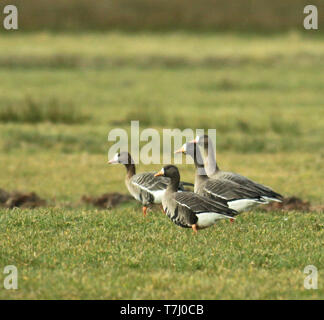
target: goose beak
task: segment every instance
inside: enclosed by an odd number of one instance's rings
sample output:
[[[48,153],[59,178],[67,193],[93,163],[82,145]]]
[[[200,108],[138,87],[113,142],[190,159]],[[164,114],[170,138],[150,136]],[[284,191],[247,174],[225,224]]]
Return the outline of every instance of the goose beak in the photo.
[[[191,143],[197,144],[197,139],[193,139],[193,140],[189,142]]]
[[[111,164],[116,164],[117,162],[113,159],[111,160],[110,160],[106,163]]]
[[[177,150],[174,152],[175,154],[180,153],[185,153],[185,150],[182,146],[181,148]]]
[[[154,175],[155,177],[159,176],[163,176],[164,174],[165,173],[161,170]]]

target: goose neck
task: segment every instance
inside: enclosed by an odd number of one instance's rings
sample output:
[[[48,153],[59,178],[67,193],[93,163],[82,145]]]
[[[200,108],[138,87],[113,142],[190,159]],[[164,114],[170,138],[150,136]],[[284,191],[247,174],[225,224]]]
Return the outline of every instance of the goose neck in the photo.
[[[209,146],[204,148],[205,167],[205,168],[208,175],[209,176],[219,171],[219,168],[216,161],[214,148],[212,143],[211,140],[208,144],[208,145]]]
[[[126,175],[127,179],[129,179],[136,174],[136,172],[135,165],[133,164],[125,164],[127,174]]]
[[[177,191],[179,187],[180,179],[180,175],[178,174],[176,174],[171,177],[170,176],[170,181],[168,185],[167,190],[169,192],[177,192]]]

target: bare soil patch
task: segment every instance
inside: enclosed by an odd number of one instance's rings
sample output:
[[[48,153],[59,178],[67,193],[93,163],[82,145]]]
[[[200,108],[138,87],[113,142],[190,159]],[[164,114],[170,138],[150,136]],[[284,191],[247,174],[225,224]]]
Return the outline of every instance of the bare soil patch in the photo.
[[[93,196],[83,195],[81,198],[81,202],[84,203],[93,205],[96,207],[104,209],[110,209],[119,205],[123,203],[126,203],[134,200],[131,196],[123,194],[117,193],[106,193],[97,197]]]
[[[39,207],[46,206],[47,202],[43,199],[38,196],[35,192],[22,192],[18,191],[8,192],[2,189],[0,189],[0,207],[8,208],[12,209],[16,207],[23,208],[34,208]]]
[[[265,206],[263,206],[263,209],[267,211],[311,211],[312,209],[310,202],[306,201],[305,201],[297,197],[291,196],[293,197],[289,197],[285,198],[282,202],[272,202]]]

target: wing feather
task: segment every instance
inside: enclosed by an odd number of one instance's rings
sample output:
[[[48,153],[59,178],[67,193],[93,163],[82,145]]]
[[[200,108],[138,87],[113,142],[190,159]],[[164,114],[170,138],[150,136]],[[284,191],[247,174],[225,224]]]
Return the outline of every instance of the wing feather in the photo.
[[[231,172],[221,172],[219,176],[219,178],[220,178],[237,183],[242,186],[251,190],[252,190],[257,193],[261,197],[275,198],[276,199],[281,200],[284,198],[280,194],[272,190],[271,188],[261,184],[255,182],[239,174]]]
[[[204,212],[214,212],[233,217],[238,213],[234,210],[230,209],[227,205],[204,197],[192,192],[177,192],[175,195],[175,201],[181,206],[186,208],[196,214]]]
[[[260,193],[259,193],[254,190],[241,185],[233,181],[228,180],[220,178],[216,179],[209,179],[204,186],[203,191],[207,194],[213,196],[217,196],[226,199],[227,201],[231,201],[241,199],[257,199],[262,202]]]

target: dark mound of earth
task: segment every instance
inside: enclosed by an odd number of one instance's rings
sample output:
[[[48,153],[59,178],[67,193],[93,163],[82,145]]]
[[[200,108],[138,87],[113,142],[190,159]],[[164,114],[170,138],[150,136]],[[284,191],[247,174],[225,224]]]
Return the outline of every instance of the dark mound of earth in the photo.
[[[94,206],[105,209],[109,209],[115,207],[120,204],[129,202],[133,200],[134,200],[131,196],[118,193],[106,193],[96,197],[84,195],[81,198],[81,202],[94,205]]]
[[[0,189],[0,207],[9,208],[11,209],[16,207],[23,208],[34,208],[44,206],[46,205],[46,201],[38,196],[35,192],[22,192],[18,191],[8,192],[2,189]]]
[[[294,197],[290,197],[284,198],[284,199],[281,203],[279,202],[272,202],[262,208],[265,210],[268,211],[276,211],[280,210],[285,211],[310,211],[311,207],[310,203],[299,198],[292,196]]]

